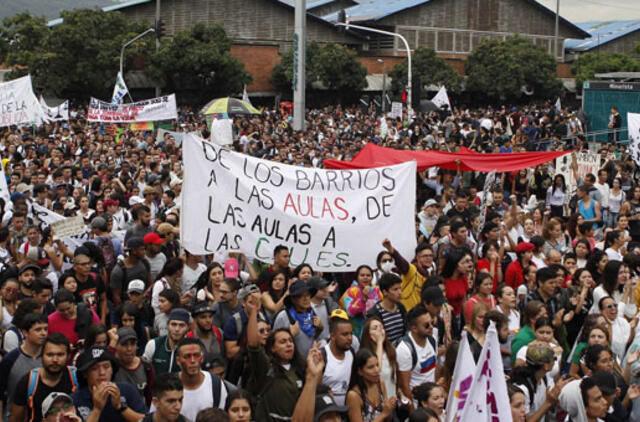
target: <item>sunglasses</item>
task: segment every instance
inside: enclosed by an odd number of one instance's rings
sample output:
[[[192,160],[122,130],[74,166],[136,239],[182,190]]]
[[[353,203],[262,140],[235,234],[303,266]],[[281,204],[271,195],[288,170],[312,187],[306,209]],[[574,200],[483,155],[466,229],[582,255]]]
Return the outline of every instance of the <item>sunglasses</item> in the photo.
[[[612,309],[617,308],[617,305],[615,304],[611,304],[603,307],[605,308],[603,309]]]
[[[73,404],[71,403],[66,403],[61,406],[50,409],[47,413],[47,415],[54,415],[60,412],[60,411],[64,411],[69,409],[73,407]]]

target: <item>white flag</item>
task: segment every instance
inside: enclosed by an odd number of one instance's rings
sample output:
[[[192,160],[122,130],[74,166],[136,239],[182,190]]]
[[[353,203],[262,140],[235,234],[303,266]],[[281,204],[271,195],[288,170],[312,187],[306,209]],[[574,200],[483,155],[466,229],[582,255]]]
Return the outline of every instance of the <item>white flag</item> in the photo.
[[[62,103],[56,107],[49,107],[46,103],[42,95],[40,97],[40,103],[43,112],[49,121],[69,121],[69,101],[67,100]]]
[[[628,130],[629,142],[629,149],[632,157],[636,164],[640,165],[640,114],[636,113],[627,113]]]
[[[468,343],[467,332],[463,331],[458,351],[448,398],[446,412],[447,418],[447,422],[456,422],[460,421],[460,417],[464,408],[472,383],[476,368],[475,362]]]
[[[556,102],[555,103],[555,107],[558,112],[560,112],[562,110],[561,101],[559,97],[558,97]]]
[[[468,397],[461,415],[460,420],[464,421],[487,422],[491,421],[512,422],[512,416],[501,355],[498,337],[494,322],[492,321],[486,335],[485,343],[481,353]]]
[[[227,145],[231,145],[233,141],[232,133],[233,121],[232,119],[213,119],[211,127],[211,140],[216,144],[222,146]]]
[[[122,73],[118,72],[114,89],[111,102],[113,104],[119,104],[128,92],[128,89],[126,85]]]
[[[446,88],[443,85],[434,97],[433,97],[431,101],[436,105],[441,108],[442,108],[442,106],[446,104],[447,105],[449,109],[451,109],[451,105],[449,99]]]
[[[4,170],[4,166],[2,164],[2,160],[0,157],[0,198],[3,198],[5,202],[5,206],[9,205],[10,201],[9,189],[8,188]]]
[[[247,91],[246,86],[246,84],[245,84],[243,89],[243,93],[242,100],[250,104],[251,104]]]

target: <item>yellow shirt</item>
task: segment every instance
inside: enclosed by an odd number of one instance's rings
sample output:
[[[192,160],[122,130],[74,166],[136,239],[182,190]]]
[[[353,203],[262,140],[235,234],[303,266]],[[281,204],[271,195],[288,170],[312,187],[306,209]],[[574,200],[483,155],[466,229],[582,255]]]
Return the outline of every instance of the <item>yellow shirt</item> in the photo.
[[[402,282],[402,296],[401,303],[406,307],[407,312],[417,305],[421,302],[421,295],[422,287],[426,279],[417,269],[415,265],[410,263],[408,272],[401,276]]]

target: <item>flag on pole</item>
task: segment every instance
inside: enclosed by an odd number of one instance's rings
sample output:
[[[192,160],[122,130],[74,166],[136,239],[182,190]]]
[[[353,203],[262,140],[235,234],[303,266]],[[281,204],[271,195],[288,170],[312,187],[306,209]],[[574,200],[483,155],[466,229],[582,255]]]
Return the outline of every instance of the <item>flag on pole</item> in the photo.
[[[251,104],[247,91],[246,86],[246,84],[244,84],[242,100],[250,104]]]
[[[486,335],[485,343],[481,352],[468,396],[460,417],[461,421],[489,421],[512,422],[512,416],[498,338],[494,322],[492,321]]]
[[[441,108],[446,104],[451,110],[451,105],[449,99],[446,88],[443,85],[434,97],[433,97],[431,101],[436,105]]]
[[[119,104],[128,92],[128,89],[123,78],[123,75],[119,72],[118,72],[114,89],[111,102],[113,104]]]
[[[559,97],[557,97],[557,99],[555,103],[555,107],[558,112],[560,112],[562,110],[561,101]]]
[[[476,370],[476,366],[470,348],[467,337],[467,333],[463,331],[458,351],[448,398],[446,412],[447,418],[447,422],[458,422],[463,411]]]

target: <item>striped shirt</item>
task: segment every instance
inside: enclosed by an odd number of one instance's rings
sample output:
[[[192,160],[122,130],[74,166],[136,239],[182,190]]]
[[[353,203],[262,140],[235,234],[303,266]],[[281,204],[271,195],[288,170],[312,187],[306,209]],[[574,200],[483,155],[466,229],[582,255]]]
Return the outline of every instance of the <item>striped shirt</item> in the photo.
[[[404,322],[399,308],[397,308],[395,312],[390,312],[388,311],[378,304],[376,304],[380,313],[380,314],[387,337],[392,344],[395,344],[395,341],[404,335]]]

